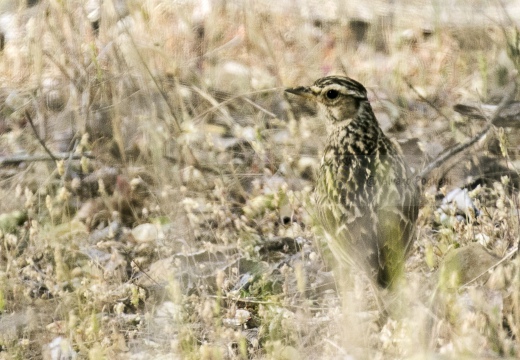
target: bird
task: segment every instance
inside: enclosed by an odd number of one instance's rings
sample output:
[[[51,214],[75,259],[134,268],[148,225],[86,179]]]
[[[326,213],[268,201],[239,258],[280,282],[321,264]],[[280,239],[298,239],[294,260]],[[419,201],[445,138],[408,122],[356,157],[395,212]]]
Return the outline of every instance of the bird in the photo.
[[[318,104],[318,115],[327,119],[327,137],[314,189],[315,203],[313,213],[319,229],[340,268],[350,269],[354,266],[360,269],[380,288],[393,288],[404,272],[404,262],[413,244],[419,207],[420,189],[404,159],[399,144],[386,136],[380,127],[368,99],[365,87],[357,81],[345,76],[326,76],[315,81],[313,85],[285,88],[286,92],[312,100]]]

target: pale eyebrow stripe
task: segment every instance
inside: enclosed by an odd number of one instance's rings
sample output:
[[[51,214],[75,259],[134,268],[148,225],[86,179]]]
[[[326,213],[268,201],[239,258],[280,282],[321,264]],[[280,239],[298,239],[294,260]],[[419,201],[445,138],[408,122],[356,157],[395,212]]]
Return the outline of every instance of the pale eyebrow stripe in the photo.
[[[323,93],[330,90],[335,90],[344,95],[351,95],[356,94],[356,92],[343,86],[339,84],[332,84],[325,86],[321,87],[315,86],[311,86],[311,91],[316,94],[319,94],[323,92]]]

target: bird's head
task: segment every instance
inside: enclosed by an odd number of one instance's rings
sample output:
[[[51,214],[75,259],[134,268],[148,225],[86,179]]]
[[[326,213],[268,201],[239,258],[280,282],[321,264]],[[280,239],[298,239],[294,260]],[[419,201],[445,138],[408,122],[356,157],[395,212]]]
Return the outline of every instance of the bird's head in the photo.
[[[367,101],[367,92],[363,85],[354,80],[344,76],[329,76],[318,79],[312,86],[303,86],[285,89],[287,92],[307,98],[317,102],[320,109],[333,124],[354,118],[359,109],[361,102]]]

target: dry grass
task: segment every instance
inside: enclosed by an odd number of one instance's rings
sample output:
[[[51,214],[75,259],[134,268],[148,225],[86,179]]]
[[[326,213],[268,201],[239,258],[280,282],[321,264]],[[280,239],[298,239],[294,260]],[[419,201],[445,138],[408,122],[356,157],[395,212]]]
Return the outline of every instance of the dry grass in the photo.
[[[260,2],[218,1],[208,4],[185,1],[103,1],[98,35],[88,21],[95,18],[95,2],[46,0],[30,8],[12,1],[3,3],[3,15],[11,21],[0,63],[1,72],[0,153],[4,160],[15,154],[43,154],[43,149],[27,121],[27,113],[34,121],[40,138],[53,153],[72,151],[79,156],[78,160],[2,162],[0,173],[0,358],[93,359],[293,359],[488,358],[517,356],[520,351],[520,281],[516,251],[519,235],[518,154],[517,129],[498,129],[443,175],[445,187],[438,188],[439,173],[429,182],[420,216],[418,238],[408,264],[406,282],[398,292],[382,295],[388,313],[382,314],[364,277],[352,273],[350,284],[335,284],[327,250],[313,234],[307,213],[325,129],[307,103],[288,102],[282,87],[306,84],[323,75],[344,73],[366,84],[382,127],[396,139],[418,138],[424,154],[403,144],[405,154],[417,169],[440,151],[477,133],[484,124],[458,117],[451,109],[458,101],[490,99],[516,72],[514,28],[509,23],[469,27],[431,16],[431,35],[409,16],[416,8],[400,4],[393,20],[374,12],[365,42],[357,43],[351,20],[355,14],[334,1],[336,17],[307,17],[313,8],[282,2],[271,8]],[[471,179],[470,196],[481,214],[459,222],[453,209],[439,210],[439,197]],[[468,177],[466,165],[486,155],[489,162],[508,165],[510,178],[489,172]],[[424,103],[417,93],[436,107]]]

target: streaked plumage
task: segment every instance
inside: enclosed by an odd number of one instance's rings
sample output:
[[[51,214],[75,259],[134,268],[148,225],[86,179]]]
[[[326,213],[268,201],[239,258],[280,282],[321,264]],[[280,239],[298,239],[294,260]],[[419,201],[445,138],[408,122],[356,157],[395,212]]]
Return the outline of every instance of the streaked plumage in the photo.
[[[303,96],[316,101],[330,124],[330,128],[315,189],[317,207],[315,214],[332,253],[339,263],[345,267],[356,265],[368,273],[369,277],[384,287],[389,287],[402,272],[405,257],[414,239],[415,224],[418,212],[418,190],[400,152],[399,146],[387,138],[379,126],[367,97],[366,89],[357,81],[341,76],[329,76],[317,80],[312,86],[287,89],[287,92]]]

